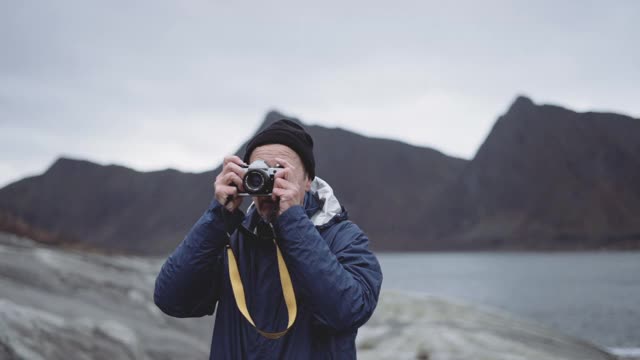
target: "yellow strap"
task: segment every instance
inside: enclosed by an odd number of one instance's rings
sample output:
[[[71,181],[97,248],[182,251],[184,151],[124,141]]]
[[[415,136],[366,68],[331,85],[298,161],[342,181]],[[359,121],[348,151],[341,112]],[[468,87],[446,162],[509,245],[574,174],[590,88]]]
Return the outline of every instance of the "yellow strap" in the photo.
[[[274,239],[274,243],[276,247],[279,273],[283,293],[288,312],[288,324],[285,330],[278,332],[271,333],[258,329],[249,313],[246,303],[244,290],[238,269],[236,259],[230,246],[227,244],[227,250],[229,267],[229,271],[232,288],[237,307],[250,324],[263,336],[270,339],[278,339],[287,333],[295,321],[297,314],[297,305],[290,276],[280,250]]]

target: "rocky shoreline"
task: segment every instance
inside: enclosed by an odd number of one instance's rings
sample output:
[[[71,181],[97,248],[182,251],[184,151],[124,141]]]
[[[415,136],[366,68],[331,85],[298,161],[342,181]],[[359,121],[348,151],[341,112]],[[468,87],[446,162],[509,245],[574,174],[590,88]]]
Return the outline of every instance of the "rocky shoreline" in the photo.
[[[9,234],[0,232],[0,358],[12,360],[25,359],[203,359],[208,357],[213,317],[194,319],[176,319],[164,315],[153,304],[152,294],[155,277],[163,260],[158,259],[90,254],[45,247]],[[411,359],[450,360],[456,359],[527,360],[551,359],[558,360],[622,359],[594,345],[497,311],[425,295],[383,291],[376,313],[360,331],[357,339],[358,359]]]

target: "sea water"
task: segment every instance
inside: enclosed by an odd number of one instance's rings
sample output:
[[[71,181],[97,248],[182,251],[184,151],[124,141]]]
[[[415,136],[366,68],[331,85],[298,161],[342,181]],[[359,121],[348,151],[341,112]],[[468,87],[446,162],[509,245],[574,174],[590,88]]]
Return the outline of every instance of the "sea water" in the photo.
[[[540,253],[481,252],[477,253],[378,253],[384,276],[383,288],[427,293],[496,308],[559,330],[567,334],[582,338],[620,353],[640,354],[640,252],[566,252]]]

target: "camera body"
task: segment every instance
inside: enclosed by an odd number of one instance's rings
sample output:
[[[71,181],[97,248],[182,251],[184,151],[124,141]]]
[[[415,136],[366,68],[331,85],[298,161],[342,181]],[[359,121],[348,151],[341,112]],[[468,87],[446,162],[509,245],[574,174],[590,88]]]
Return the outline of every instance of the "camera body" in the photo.
[[[240,196],[271,196],[273,189],[275,173],[283,168],[279,167],[275,167],[273,168],[268,166],[264,160],[256,160],[246,167],[247,170],[243,177],[243,187],[246,192],[237,194]]]

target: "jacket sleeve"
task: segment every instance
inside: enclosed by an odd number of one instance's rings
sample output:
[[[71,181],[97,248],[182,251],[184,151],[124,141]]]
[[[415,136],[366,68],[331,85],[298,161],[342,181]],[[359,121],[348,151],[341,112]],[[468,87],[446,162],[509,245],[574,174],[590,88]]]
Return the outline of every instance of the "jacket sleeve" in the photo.
[[[294,289],[298,298],[304,299],[306,305],[310,307],[316,318],[324,325],[336,331],[343,331],[356,329],[367,321],[373,313],[377,303],[382,281],[382,274],[380,266],[375,256],[368,248],[368,238],[353,222],[344,222],[334,225],[339,227],[330,248],[328,244],[305,213],[301,206],[293,206],[282,213],[274,225],[280,246],[294,284]]]
[[[215,198],[204,213],[197,221],[181,243],[168,258],[163,265],[155,282],[154,299],[155,304],[166,314],[176,317],[197,317],[213,314],[219,295],[224,273],[224,248],[228,241],[222,216],[222,211],[227,211]],[[232,213],[227,212],[228,226],[237,226],[244,216],[240,209]]]

